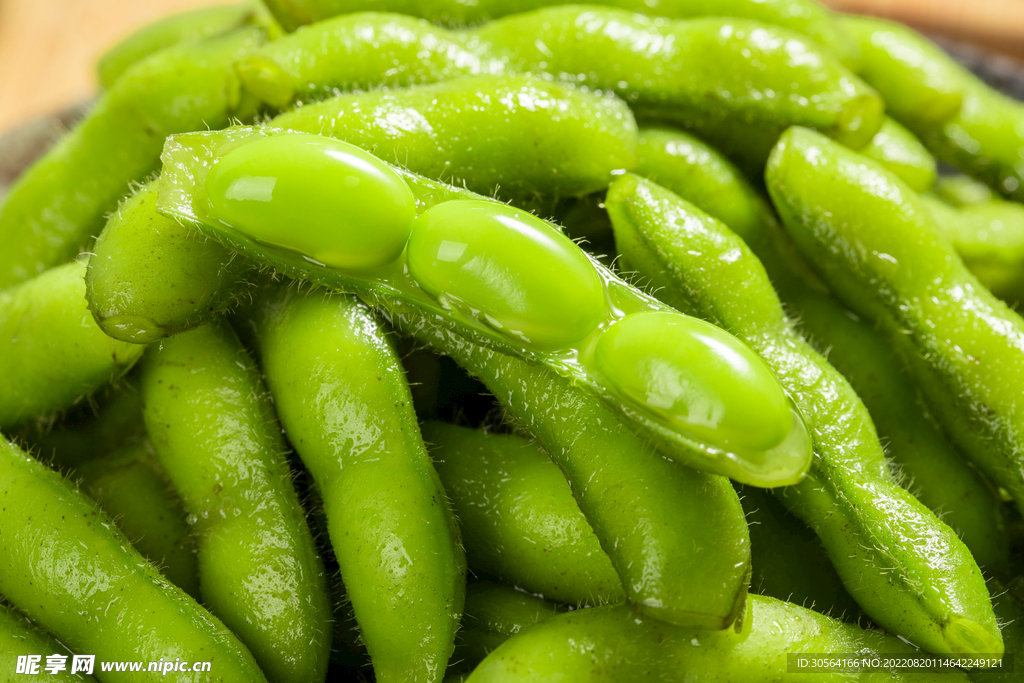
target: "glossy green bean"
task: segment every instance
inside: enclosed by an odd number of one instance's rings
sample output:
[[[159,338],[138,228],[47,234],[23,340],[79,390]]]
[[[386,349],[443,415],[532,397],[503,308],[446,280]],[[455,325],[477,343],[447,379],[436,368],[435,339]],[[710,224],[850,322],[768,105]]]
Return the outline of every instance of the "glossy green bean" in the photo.
[[[468,679],[468,683],[528,682],[549,680],[627,683],[655,679],[664,681],[721,680],[736,683],[837,683],[844,681],[927,683],[968,680],[963,672],[891,674],[887,672],[788,673],[786,653],[838,653],[847,652],[911,655],[918,651],[891,636],[839,622],[809,610],[754,593],[748,598],[752,606],[750,634],[682,629],[643,617],[624,605],[574,611],[549,619],[506,641],[480,664]]]
[[[789,125],[807,125],[821,130],[856,148],[867,144],[882,124],[884,106],[875,92],[813,43],[790,31],[742,19],[706,18],[674,20],[647,17],[625,11],[587,6],[568,6],[541,9],[500,19],[469,30],[449,31],[403,15],[370,13],[346,15],[305,27],[270,44],[238,64],[243,83],[250,93],[274,106],[285,106],[294,99],[318,98],[339,88],[426,83],[462,75],[520,72],[546,73],[580,86],[614,92],[628,102],[639,115],[667,119],[729,138],[741,131],[756,130],[762,164],[774,139]]]
[[[433,421],[422,426],[424,439],[438,448],[433,453],[437,469],[460,522],[470,569],[551,599],[568,604],[602,604],[626,600],[621,581],[582,514],[562,473],[543,450],[522,437],[511,435],[488,435],[481,431]]]
[[[1024,420],[1024,404],[1016,387],[1024,385],[1024,320],[980,285],[941,236],[930,213],[916,194],[884,169],[806,129],[791,129],[777,147],[767,175],[769,189],[789,234],[840,298],[856,312],[875,322],[912,372],[931,410],[960,449],[1021,505],[1024,501],[1024,451],[1020,426]]]
[[[86,308],[84,277],[85,265],[79,262],[70,262],[14,287],[0,291],[0,336],[5,350],[0,356],[0,377],[4,378],[4,388],[0,395],[0,428],[7,429],[34,417],[65,409],[126,373],[143,353],[143,346],[114,340],[106,336],[93,321]]]
[[[73,651],[95,655],[98,661],[153,661],[179,658],[194,661],[199,653],[223,683],[254,683],[266,680],[248,650],[222,623],[158,573],[131,545],[98,506],[55,473],[4,440],[0,442],[0,532],[5,553],[5,568],[0,574],[0,592],[20,610]],[[107,673],[107,681],[152,681],[151,673]],[[176,680],[200,682],[210,679],[207,673],[183,672]]]
[[[430,178],[444,178],[475,191],[521,202],[536,195],[575,196],[603,189],[614,173],[635,165],[636,126],[624,103],[533,78],[484,76],[416,88],[348,94],[288,112],[268,122],[272,126],[343,139]],[[86,280],[91,311],[103,329],[117,339],[150,341],[194,327],[230,306],[242,293],[253,266],[218,244],[155,211],[155,188],[149,184],[119,208],[107,224],[94,247]],[[149,267],[137,268],[143,259]]]
[[[9,190],[0,206],[0,288],[8,287],[74,258],[101,228],[106,214],[116,209],[118,200],[129,192],[131,182],[139,182],[159,167],[159,156],[165,137],[171,133],[225,126],[231,118],[250,118],[255,104],[245,97],[230,65],[264,41],[263,29],[251,27],[195,44],[173,47],[157,53],[130,68],[99,100],[87,117],[22,175]]]
[[[324,572],[293,485],[273,407],[250,357],[227,324],[219,321],[153,345],[144,360],[141,387],[145,422],[154,450],[183,502],[196,539],[201,593],[205,604],[247,643],[270,680],[283,682],[322,681],[326,669],[330,644],[330,608]]]
[[[48,680],[60,683],[95,683],[95,678],[91,675],[81,672],[71,673],[72,665],[71,652],[55,640],[51,635],[35,626],[21,614],[6,604],[0,604],[0,661],[4,662],[0,670],[0,675],[5,676],[7,681],[15,681],[18,658],[34,655],[39,658],[36,662],[36,674],[45,674]],[[53,655],[60,655],[66,658],[60,662],[61,667],[56,667],[51,671],[46,671],[47,657]]]
[[[886,117],[885,122],[868,145],[858,150],[862,154],[877,161],[902,179],[913,189],[918,192],[926,192],[934,186],[937,176],[937,165],[935,159],[915,136],[893,119]]]
[[[849,591],[872,620],[932,652],[972,654],[1000,652],[1002,646],[981,572],[958,536],[896,482],[887,470],[884,454],[867,410],[846,380],[793,329],[762,265],[741,239],[726,226],[653,182],[627,175],[613,183],[606,201],[624,268],[638,270],[666,302],[689,309],[739,335],[765,359],[798,404],[812,433],[815,456],[808,478],[787,489],[777,489],[778,498],[817,533]]]
[[[384,330],[365,306],[349,296],[317,292],[302,295],[293,285],[264,290],[253,319],[261,362],[286,434],[311,473],[322,498],[330,536],[351,605],[379,681],[439,681],[445,672],[463,607],[465,583],[465,561],[456,524],[443,489],[424,446],[401,365]]]

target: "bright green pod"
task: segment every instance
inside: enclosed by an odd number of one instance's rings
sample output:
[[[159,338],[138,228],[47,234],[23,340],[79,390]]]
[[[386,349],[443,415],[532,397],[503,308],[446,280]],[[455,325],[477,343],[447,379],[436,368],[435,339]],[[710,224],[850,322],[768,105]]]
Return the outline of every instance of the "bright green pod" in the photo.
[[[141,385],[144,418],[154,451],[182,500],[196,541],[200,589],[205,604],[247,644],[270,680],[284,682],[323,681],[328,661],[331,611],[324,572],[292,481],[279,426],[257,370],[234,333],[221,321],[176,336],[152,347],[144,360]]]
[[[100,505],[137,549],[159,568],[168,579],[194,598],[200,599],[196,554],[181,504],[147,440],[143,439],[77,467],[72,474],[83,491]]]
[[[565,478],[546,452],[526,439],[515,435],[488,435],[484,431],[431,421],[422,427],[425,440],[436,448],[431,454],[460,524],[470,569],[552,600],[574,605],[613,603],[627,598],[619,578],[575,500]]]
[[[956,174],[941,176],[937,181],[933,192],[944,201],[956,207],[961,207],[992,202],[996,197],[989,186],[966,175]]]
[[[472,669],[492,651],[504,642],[536,624],[547,620],[564,611],[564,607],[504,585],[482,581],[470,583],[467,587],[466,607],[450,667],[456,671]]]
[[[336,140],[267,129],[235,128],[228,131],[177,136],[168,144],[158,206],[164,213],[190,224],[253,260],[297,278],[357,293],[361,298],[388,311],[414,310],[458,333],[537,362],[588,387],[644,433],[665,444],[665,453],[691,465],[765,487],[799,481],[811,456],[805,430],[794,409],[779,410],[770,393],[759,395],[760,405],[742,406],[727,400],[729,410],[764,411],[779,424],[778,441],[760,443],[764,450],[734,448],[728,419],[722,429],[689,430],[664,418],[663,411],[632,399],[607,380],[602,366],[619,368],[615,353],[596,361],[595,346],[610,325],[634,312],[661,311],[684,318],[621,280],[566,239],[557,228],[525,212],[465,191],[392,168],[415,196],[417,219],[411,222],[409,247],[391,263],[368,262],[364,271],[331,267],[302,250],[322,232],[319,206],[286,201],[275,208],[295,234],[284,247],[263,242],[264,225],[228,224],[233,217],[217,210],[223,200],[210,194],[221,189],[206,180],[228,156],[269,137],[305,147],[312,137],[317,151],[332,161],[316,174],[323,182],[336,181],[334,195],[352,195],[354,203],[377,174],[346,162],[351,146]],[[450,291],[439,294],[446,282],[437,268],[424,270],[424,261],[451,247],[453,257],[463,257],[458,239],[444,240],[445,226],[430,250],[430,225],[421,218],[446,209],[445,202],[488,209],[470,213],[473,222],[458,231],[487,230],[488,239],[477,242],[466,253],[487,255],[457,263],[458,279],[449,271]],[[751,350],[730,344],[725,331],[701,329],[701,334],[712,336],[737,356],[734,363],[717,365],[707,386],[717,381],[726,399],[749,377],[743,368],[760,364]],[[546,292],[568,292],[575,287],[582,272],[601,287],[572,295],[574,302],[602,300],[599,317],[587,310],[583,318],[556,302],[545,301]],[[256,178],[276,174],[272,159],[250,168]],[[523,277],[517,254],[527,254],[538,260]],[[289,181],[299,187],[311,172],[297,167]],[[359,178],[359,189],[344,193],[344,178]],[[405,209],[401,207],[376,207],[387,216]],[[515,315],[534,326],[530,331],[520,330]],[[307,227],[306,215],[314,222],[308,236],[294,226]],[[382,232],[389,243],[395,233],[389,229]],[[564,330],[555,318],[565,313]],[[286,229],[282,224],[272,234],[281,236]],[[538,330],[536,342],[526,335]],[[358,224],[343,228],[357,232]]]
[[[856,653],[860,655],[913,656],[920,652],[890,635],[845,624],[815,612],[765,596],[751,594],[750,633],[703,631],[675,627],[644,617],[625,605],[578,610],[549,619],[508,640],[483,661],[467,679],[468,683],[528,683],[554,680],[594,683],[626,683],[654,680],[680,683],[696,680],[717,680],[745,683],[814,681],[818,683],[839,683],[852,680],[897,683],[967,683],[964,672],[936,673],[842,672],[812,674],[788,671],[787,653]]]
[[[4,389],[0,394],[0,428],[7,429],[31,418],[65,409],[126,373],[141,355],[145,347],[111,339],[96,325],[86,307],[84,277],[86,265],[76,261],[51,270],[17,286],[0,291],[0,335],[4,348],[0,358],[0,374],[4,379]]]
[[[7,681],[14,681],[21,677],[17,671],[18,657],[37,656],[35,674],[44,674],[48,680],[58,683],[95,683],[95,679],[92,675],[79,671],[71,673],[73,666],[72,653],[49,634],[31,623],[27,618],[6,604],[0,604],[0,660],[4,663],[0,669],[0,676],[5,676]],[[52,655],[60,655],[66,658],[62,662],[63,668],[51,671],[46,671],[47,657]],[[29,673],[23,670],[21,674]]]
[[[868,412],[846,380],[792,329],[762,265],[740,238],[718,221],[656,184],[628,175],[612,184],[606,200],[624,267],[637,269],[668,303],[682,300],[704,317],[722,325],[751,345],[777,374],[807,420],[816,453],[807,480],[777,492],[781,501],[817,533],[850,593],[876,623],[932,652],[962,654],[1001,653],[1001,642],[982,574],[956,533],[895,482],[886,467],[885,457]],[[906,539],[928,539],[909,545]]]
[[[1021,596],[1022,580],[1019,575],[1007,586],[998,579],[989,579],[989,585],[995,611],[1002,627],[1002,634],[1007,652],[1014,656],[1013,669],[1008,664],[1005,657],[1003,661],[1004,666],[990,670],[980,669],[969,670],[968,674],[972,682],[981,683],[1014,683],[1020,680],[1019,658],[1024,652],[1024,600]]]
[[[194,43],[204,39],[220,35],[254,22],[258,15],[259,5],[253,1],[235,4],[206,7],[169,16],[147,25],[133,33],[103,54],[97,65],[97,73],[101,87],[108,90],[123,73],[136,63],[163,49],[183,43]]]
[[[878,162],[905,181],[913,189],[918,192],[926,192],[934,186],[937,176],[937,165],[935,159],[915,136],[893,119],[886,117],[885,122],[868,145],[858,150],[861,154]]]
[[[859,63],[858,48],[824,6],[810,0],[717,0],[711,3],[700,0],[598,0],[589,4],[613,7],[648,15],[675,18],[687,18],[711,15],[745,18],[783,27],[813,39],[820,46],[831,51],[855,71]],[[553,0],[530,0],[526,1],[488,0],[471,4],[450,0],[432,0],[428,2],[404,0],[268,0],[266,4],[282,24],[290,30],[339,15],[365,11],[399,13],[458,26],[564,3]]]
[[[249,651],[221,622],[161,575],[128,541],[99,506],[57,474],[4,440],[0,445],[0,536],[4,537],[5,566],[0,575],[0,594],[74,652],[95,655],[97,662],[172,660],[176,657],[194,662],[200,656],[223,683],[250,683],[267,681]],[[152,681],[152,673],[107,673],[104,681]],[[175,679],[197,683],[209,680],[209,673],[181,672]]]
[[[480,193],[523,202],[539,194],[574,196],[604,189],[614,173],[635,164],[636,127],[628,107],[616,98],[599,96],[536,78],[521,76],[481,76],[420,87],[347,94],[293,110],[271,120],[276,127],[340,138],[428,177],[448,179]],[[150,341],[198,326],[231,305],[242,293],[253,266],[194,230],[158,213],[154,205],[155,189],[147,185],[112,216],[93,247],[86,281],[91,309],[102,329],[116,338],[132,341]],[[148,268],[136,267],[144,259]]]
[[[406,16],[367,12],[340,16],[304,28],[274,42],[239,63],[239,73],[249,93],[278,108],[294,100],[318,99],[335,90],[381,84],[396,86],[445,80],[462,75],[526,73],[544,73],[586,88],[612,92],[626,100],[639,115],[668,119],[727,137],[749,129],[767,137],[758,147],[764,161],[774,139],[790,124],[817,128],[856,148],[867,144],[882,124],[884,106],[879,96],[837,60],[797,33],[745,19],[719,18],[674,19],[653,18],[623,10],[563,5],[513,15],[473,28],[451,31]]]
[[[449,660],[464,601],[465,563],[456,522],[422,441],[402,366],[386,333],[367,308],[352,297],[316,292],[306,295],[291,287],[264,289],[253,318],[261,364],[287,436],[312,475],[323,503],[328,530],[349,600],[378,681],[439,681]]]
[[[788,232],[836,293],[854,311],[875,323],[909,368],[940,425],[967,456],[1018,502],[1024,505],[1024,452],[1019,425],[1024,423],[1024,406],[1017,388],[1024,385],[1024,320],[979,284],[940,233],[928,209],[910,189],[882,168],[806,129],[792,129],[779,144],[767,173],[768,186]]]
[[[159,156],[166,136],[180,132],[223,127],[233,118],[251,118],[254,104],[244,97],[230,64],[265,42],[263,29],[252,27],[198,43],[169,48],[149,57],[128,70],[109,91],[102,95],[88,116],[32,166],[11,187],[0,206],[0,241],[5,245],[0,255],[0,289],[24,281],[47,269],[73,259],[101,229],[106,215],[115,210],[119,199],[128,194],[130,183],[140,182],[159,167]]]
[[[899,468],[902,482],[912,483],[914,494],[958,533],[981,566],[992,568],[1002,565],[1008,554],[1008,540],[1001,521],[1000,502],[989,485],[946,440],[928,410],[923,407],[913,381],[886,341],[870,325],[853,315],[830,295],[784,232],[767,201],[726,158],[705,143],[685,133],[667,128],[644,128],[641,138],[639,173],[654,180],[727,225],[739,234],[761,261],[779,295],[803,331],[849,381],[870,412],[882,444],[889,444],[888,456]]]

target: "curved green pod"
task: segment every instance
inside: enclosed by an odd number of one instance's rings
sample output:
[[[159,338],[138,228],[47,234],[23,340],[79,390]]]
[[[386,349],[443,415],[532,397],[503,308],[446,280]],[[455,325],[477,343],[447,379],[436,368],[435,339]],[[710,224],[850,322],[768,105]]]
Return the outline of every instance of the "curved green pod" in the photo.
[[[195,599],[200,597],[196,555],[182,508],[148,441],[143,439],[113,452],[92,460],[75,469],[72,477],[78,480],[80,488],[103,508],[134,546],[161,570],[168,579]]]
[[[5,568],[0,574],[0,591],[12,604],[74,652],[92,654],[99,661],[153,661],[178,658],[195,661],[199,652],[224,683],[250,683],[267,681],[249,651],[222,623],[165,578],[137,552],[97,505],[55,473],[4,440],[0,444],[0,537],[4,538]],[[105,681],[152,681],[152,673],[108,673]],[[183,672],[176,679],[198,683],[209,679],[206,673]]]
[[[935,185],[937,176],[937,164],[935,159],[917,138],[904,127],[887,116],[882,126],[868,145],[858,150],[861,154],[878,162],[905,181],[913,189],[918,192],[926,192]]]
[[[1014,657],[1013,670],[1007,665],[1005,658],[1003,670],[995,669],[991,670],[975,669],[968,672],[971,681],[979,683],[989,682],[1000,683],[1013,683],[1020,679],[1019,661],[1018,657],[1024,653],[1024,601],[1021,596],[1021,579],[1018,575],[1008,586],[997,579],[989,579],[989,585],[996,614],[1001,624],[1003,637],[1007,653],[1012,653]]]
[[[1024,504],[1024,448],[1020,426],[1024,421],[1024,405],[1017,387],[1024,385],[1024,320],[977,282],[942,236],[926,206],[901,181],[871,162],[838,147],[812,131],[794,128],[780,141],[767,174],[768,186],[789,234],[838,296],[857,313],[874,322],[906,363],[941,426],[967,456],[1018,502]]]
[[[393,314],[413,309],[454,331],[530,359],[587,386],[636,427],[666,446],[665,453],[694,466],[760,485],[788,484],[800,480],[810,456],[806,428],[775,378],[758,357],[718,328],[675,312],[616,278],[553,226],[525,212],[391,167],[353,146],[326,138],[265,129],[237,128],[224,133],[180,135],[168,144],[158,206],[162,211],[194,226],[256,261],[302,279],[352,291]],[[718,361],[707,374],[690,364],[670,342],[617,348],[601,339],[640,324],[654,330],[670,325],[686,349]],[[376,242],[368,241],[356,261],[345,245],[365,233],[360,220],[337,220],[336,207],[345,207],[344,217],[374,214]],[[551,299],[548,292],[573,290],[584,280],[588,285],[571,299]],[[637,350],[647,350],[650,364],[637,363]],[[662,382],[654,366],[672,374],[672,382]],[[389,203],[362,201],[361,197],[387,197]],[[640,390],[646,380],[654,393],[646,397]],[[404,240],[409,241],[397,258],[393,257]],[[331,193],[329,204],[319,199]]]
[[[285,432],[312,475],[323,502],[328,531],[362,639],[369,651],[377,681],[437,681],[442,677],[450,656],[464,601],[465,562],[456,522],[422,441],[403,369],[386,333],[367,308],[352,297],[323,292],[299,293],[294,286],[264,289],[253,318],[261,363]]]
[[[254,22],[258,14],[259,4],[255,2],[243,2],[227,5],[217,5],[184,12],[163,18],[136,31],[105,52],[97,64],[97,73],[101,87],[109,89],[124,72],[140,61],[161,50],[183,43],[194,43],[204,39],[220,35]]]
[[[526,683],[556,679],[582,683],[627,683],[654,679],[663,681],[718,680],[745,683],[816,681],[822,683],[836,683],[853,680],[916,683],[967,682],[966,673],[844,673],[812,674],[788,671],[786,653],[852,653],[912,656],[918,651],[894,637],[836,621],[819,613],[764,596],[751,594],[750,633],[703,631],[679,628],[648,619],[624,605],[579,610],[554,617],[532,627],[502,644],[473,671],[467,683]]]
[[[452,657],[450,668],[456,670],[472,669],[502,643],[536,624],[547,620],[564,611],[564,607],[500,584],[483,581],[468,584],[466,594],[466,606],[457,640],[456,649]]]
[[[730,137],[740,130],[755,130],[766,138],[759,146],[764,162],[773,140],[789,125],[805,125],[817,128],[856,148],[867,144],[882,124],[884,105],[875,92],[833,58],[799,34],[746,19],[706,18],[679,20],[652,18],[626,11],[587,6],[548,7],[496,20],[477,27],[452,32],[404,15],[367,12],[341,16],[303,28],[264,47],[237,65],[246,90],[271,105],[282,107],[297,99],[320,98],[334,90],[382,84],[396,86],[446,80],[459,75],[522,73],[548,74],[579,86],[613,92],[627,101],[638,115],[663,118]]]
[[[818,534],[849,592],[875,622],[931,652],[961,654],[1000,653],[1002,646],[981,571],[957,535],[891,477],[869,414],[846,379],[793,330],[761,263],[735,233],[697,208],[650,181],[628,174],[611,185],[606,202],[625,269],[637,269],[669,304],[679,302],[738,335],[760,353],[796,401],[811,430],[815,455],[807,480],[776,492],[781,501]]]
[[[641,135],[639,173],[654,180],[721,221],[739,234],[761,261],[779,295],[802,330],[827,356],[830,363],[844,375],[867,407],[883,444],[888,444],[888,457],[900,468],[903,483],[911,483],[914,494],[957,532],[981,566],[993,569],[1002,565],[1008,556],[1008,539],[1003,530],[1000,500],[990,487],[948,442],[918,396],[918,389],[889,345],[870,325],[854,316],[825,289],[785,234],[766,199],[716,150],[688,134],[667,128],[643,128]]]
[[[711,2],[696,0],[598,0],[588,4],[612,7],[648,15],[675,18],[690,18],[710,15],[737,17],[783,27],[808,37],[824,48],[830,50],[854,71],[859,63],[858,48],[824,6],[810,0],[718,0]],[[402,0],[268,0],[266,4],[282,24],[290,30],[339,15],[365,11],[399,13],[458,26],[564,3],[553,0],[530,0],[526,1],[486,0],[470,4],[453,0],[433,0],[429,2]]]
[[[963,174],[942,175],[937,181],[933,192],[944,201],[956,207],[963,207],[972,205],[989,203],[995,200],[995,195],[988,185]]]
[[[86,308],[84,277],[85,265],[76,261],[51,270],[28,281],[0,292],[0,335],[4,348],[0,358],[0,374],[3,378],[3,390],[0,394],[0,428],[7,429],[32,418],[64,409],[125,374],[142,354],[145,347],[111,339],[96,325]]]
[[[92,675],[78,671],[71,673],[72,665],[72,653],[59,643],[49,634],[31,623],[28,619],[7,604],[0,604],[0,658],[3,662],[3,668],[0,668],[0,675],[5,675],[8,681],[15,680],[17,658],[32,655],[37,656],[37,674],[47,675],[47,679],[59,683],[95,683],[95,679]],[[53,671],[46,671],[47,657],[54,654],[66,656],[63,670]]]
[[[521,76],[484,76],[456,80],[423,87],[346,94],[281,114],[269,123],[276,127],[343,139],[427,177],[446,179],[483,194],[522,201],[537,195],[576,196],[604,189],[614,174],[635,164],[636,126],[628,106],[613,97],[603,97],[536,78]],[[231,305],[240,295],[253,266],[217,243],[155,211],[155,188],[148,184],[114,213],[93,247],[86,280],[91,309],[100,326],[113,337],[131,341],[150,341],[195,327]],[[144,259],[148,268],[136,267]]]
[[[619,578],[575,500],[563,474],[544,451],[523,437],[512,435],[489,435],[480,430],[431,421],[422,426],[424,439],[437,448],[431,453],[460,524],[470,569],[545,597],[566,604],[606,604],[627,599]]]
[[[217,322],[153,345],[145,358],[141,380],[143,411],[149,438],[161,464],[180,495],[196,539],[200,589],[204,603],[248,645],[270,681],[322,681],[329,660],[331,611],[323,568],[295,490],[272,405],[249,355],[226,323]]]
[[[842,19],[844,26],[861,46],[864,59],[860,74],[882,94],[890,114],[916,134],[940,160],[956,165],[965,172],[986,182],[1001,193],[1018,200],[1024,199],[1024,127],[1019,123],[1024,117],[1024,104],[993,89],[935,45],[908,27],[885,20],[853,16]]]
[[[159,52],[132,67],[99,100],[87,117],[23,174],[7,192],[0,207],[0,288],[11,286],[74,258],[101,229],[106,215],[116,208],[119,199],[129,193],[132,182],[139,182],[159,167],[159,156],[165,137],[173,133],[223,127],[233,118],[251,118],[255,104],[245,96],[230,65],[265,41],[263,29],[250,27],[194,44],[182,45]]]

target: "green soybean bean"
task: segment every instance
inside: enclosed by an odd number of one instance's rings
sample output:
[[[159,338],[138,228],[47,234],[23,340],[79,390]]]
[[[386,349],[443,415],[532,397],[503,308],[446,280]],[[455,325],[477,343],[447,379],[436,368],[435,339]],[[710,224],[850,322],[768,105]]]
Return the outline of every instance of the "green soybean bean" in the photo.
[[[860,153],[877,161],[902,179],[913,189],[918,192],[926,192],[934,186],[937,176],[936,161],[923,145],[905,128],[887,116],[882,126],[868,145],[860,149]]]
[[[447,178],[474,191],[522,201],[539,194],[575,196],[603,189],[614,173],[635,165],[636,127],[629,109],[620,101],[533,78],[483,76],[416,88],[349,94],[296,109],[271,120],[272,126],[341,138],[428,177]],[[155,187],[146,186],[113,215],[94,246],[86,280],[91,310],[104,331],[118,339],[147,342],[194,327],[230,306],[241,294],[252,265],[221,246],[155,211]],[[149,265],[143,270],[136,266],[141,259]]]
[[[941,681],[967,681],[965,673],[936,673],[842,672],[815,674],[787,671],[787,653],[848,652],[912,655],[917,651],[891,636],[839,622],[809,610],[754,593],[750,597],[752,625],[749,634],[683,629],[645,618],[625,605],[579,610],[554,617],[532,627],[502,644],[476,668],[467,681],[474,683],[556,680],[622,683],[655,679],[664,681],[725,680],[736,683],[833,682],[850,681],[935,683]]]
[[[60,683],[79,682],[95,682],[94,676],[81,672],[71,673],[72,665],[71,653],[46,632],[33,625],[29,620],[8,605],[0,604],[0,658],[3,662],[0,674],[6,676],[6,681],[16,681],[18,658],[33,655],[39,657],[35,674],[46,673],[48,680]],[[64,656],[50,671],[46,671],[47,658],[53,655]]]
[[[64,409],[126,373],[141,355],[145,347],[110,339],[96,325],[86,309],[84,277],[85,265],[79,262],[71,262],[14,287],[0,291],[0,334],[5,350],[0,356],[0,374],[4,379],[4,391],[0,392],[0,428],[6,429],[34,417]]]
[[[255,21],[258,15],[259,5],[254,2],[244,2],[239,4],[223,5],[202,8],[169,16],[147,25],[130,35],[105,53],[98,62],[97,69],[100,85],[108,90],[123,73],[136,63],[163,49],[183,43],[194,43],[204,39],[220,35]]]
[[[365,306],[352,297],[319,292],[302,295],[294,287],[266,290],[254,319],[261,361],[286,433],[311,473],[323,501],[329,533],[362,638],[371,656],[377,681],[437,681],[444,675],[464,602],[465,562],[456,523],[421,438],[401,364],[383,329]]]
[[[525,212],[391,167],[354,146],[327,138],[265,129],[238,128],[222,133],[177,136],[168,145],[158,207],[260,263],[269,264],[291,276],[357,292],[364,300],[393,312],[414,309],[476,340],[530,358],[587,386],[644,433],[666,445],[666,452],[691,465],[760,485],[788,484],[800,479],[811,455],[806,430],[778,383],[757,356],[719,329],[673,311],[616,278],[553,226]],[[678,345],[637,339],[636,331],[670,328],[687,349],[714,363],[706,372],[685,362]],[[360,216],[373,216],[375,239],[367,239]],[[651,368],[657,363],[678,380],[666,384]],[[652,365],[637,363],[637,351],[646,351]],[[551,298],[552,287],[572,300]]]
[[[182,508],[148,441],[143,439],[114,452],[86,463],[74,470],[73,477],[80,480],[80,488],[101,506],[140,552],[159,567],[164,575],[191,596],[198,599],[200,595],[195,551]]]
[[[285,106],[295,98],[321,97],[335,89],[381,84],[404,85],[448,79],[460,75],[524,72],[549,74],[580,86],[617,93],[641,115],[664,118],[731,138],[740,130],[756,130],[763,162],[774,139],[789,125],[806,125],[819,129],[856,148],[867,144],[882,124],[883,104],[874,91],[810,41],[787,30],[742,19],[705,18],[678,20],[647,17],[627,11],[584,6],[546,8],[511,16],[470,29],[452,32],[402,15],[365,13],[341,16],[299,30],[272,43],[239,63],[239,72],[248,91],[273,106]]]
[[[249,646],[268,678],[274,681],[323,681],[330,647],[330,607],[323,570],[291,480],[279,428],[257,370],[236,336],[222,321],[184,333],[152,347],[144,361],[141,383],[144,418],[155,452],[182,499],[196,538],[200,587],[204,602]]]
[[[865,57],[861,75],[881,92],[892,115],[916,134],[939,159],[957,166],[967,173],[986,182],[1002,193],[1018,200],[1024,198],[1024,130],[1020,123],[1024,115],[1024,104],[994,90],[937,47],[907,27],[883,20],[860,17],[847,17],[842,22],[861,45]]]
[[[867,614],[885,628],[934,653],[1000,653],[1002,645],[981,572],[956,534],[895,481],[887,470],[884,454],[867,410],[845,378],[794,331],[762,265],[742,240],[724,225],[655,183],[628,174],[611,185],[606,201],[624,267],[637,269],[669,304],[684,306],[732,331],[752,346],[767,362],[796,401],[811,430],[815,455],[808,478],[792,487],[776,490],[780,500],[818,534],[845,585]]]
[[[748,528],[737,495],[727,480],[681,467],[656,453],[599,400],[554,373],[516,357],[497,352],[435,326],[419,315],[397,314],[393,321],[417,340],[453,357],[459,364],[486,384],[514,421],[540,441],[569,481],[572,494],[618,573],[629,600],[648,615],[667,622],[716,629],[728,628],[742,613],[750,573]]]
[[[438,422],[423,425],[424,439],[438,448],[433,454],[437,469],[460,522],[470,568],[545,597],[568,604],[603,604],[627,599],[620,580],[579,508],[564,477],[546,453],[523,437],[511,435],[488,435],[481,431]]]
[[[916,496],[952,526],[982,566],[993,568],[1003,565],[1008,554],[1008,540],[1002,529],[999,499],[980,475],[951,447],[918,397],[915,384],[889,346],[872,327],[849,312],[828,293],[786,236],[767,202],[724,157],[708,145],[684,133],[665,128],[642,130],[639,171],[731,227],[760,259],[780,297],[804,331],[827,355],[831,364],[845,376],[869,410],[883,444],[889,444],[889,457],[900,467],[903,482],[911,482]]]
[[[0,573],[0,592],[25,614],[75,652],[92,654],[100,661],[148,661],[184,659],[194,661],[198,652],[222,682],[252,683],[266,680],[248,650],[224,625],[166,579],[135,550],[101,509],[57,474],[4,440],[0,444],[0,536],[3,540],[4,571]],[[151,673],[111,673],[104,678],[110,681],[151,681]],[[209,681],[209,673],[182,672],[176,680]]]
[[[1016,387],[1024,385],[1024,320],[980,285],[941,236],[930,213],[915,193],[884,169],[806,129],[792,129],[780,142],[767,173],[768,186],[789,234],[838,296],[857,313],[876,323],[909,368],[941,426],[968,457],[1016,500],[1019,507],[1024,501],[1024,451],[1020,427],[1024,420],[1024,404]]]
[[[100,229],[105,215],[116,208],[117,201],[129,191],[129,183],[140,181],[158,168],[160,151],[167,134],[225,126],[232,117],[249,118],[254,104],[245,97],[230,64],[263,42],[263,29],[251,27],[195,44],[168,48],[133,66],[99,100],[88,116],[14,183],[0,206],[0,240],[5,245],[0,255],[0,288],[16,284],[75,257]]]
[[[456,670],[473,668],[502,643],[532,626],[547,620],[565,609],[538,597],[498,584],[487,582],[478,582],[467,585],[466,608],[451,665]]]

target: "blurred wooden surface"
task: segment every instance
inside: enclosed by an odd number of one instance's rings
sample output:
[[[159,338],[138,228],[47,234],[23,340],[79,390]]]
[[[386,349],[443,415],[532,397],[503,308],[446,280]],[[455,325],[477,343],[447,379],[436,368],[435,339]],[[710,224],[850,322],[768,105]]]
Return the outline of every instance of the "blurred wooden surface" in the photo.
[[[96,90],[95,63],[105,50],[136,28],[167,14],[204,5],[215,4],[213,0],[0,0],[0,134],[40,116],[53,112],[91,97]]]

